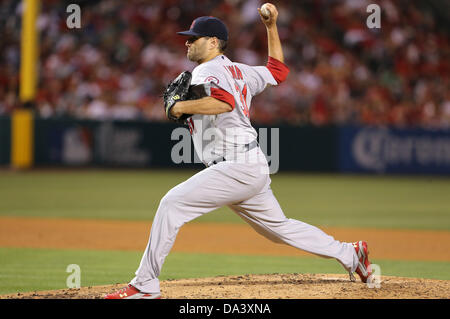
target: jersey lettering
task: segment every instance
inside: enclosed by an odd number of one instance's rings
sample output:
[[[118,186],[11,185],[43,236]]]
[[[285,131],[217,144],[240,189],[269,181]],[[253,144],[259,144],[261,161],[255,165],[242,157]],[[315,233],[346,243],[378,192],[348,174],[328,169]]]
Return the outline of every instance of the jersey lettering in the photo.
[[[233,65],[231,66],[225,66],[225,67],[231,74],[233,79],[238,80],[243,80],[243,76],[241,71],[237,66],[233,66]]]
[[[235,86],[236,90],[239,94],[240,99],[241,103],[241,107],[243,112],[245,116],[249,118],[250,114],[249,113],[249,109],[246,101],[247,97],[247,85],[245,84],[241,92],[240,89],[237,83],[235,83]]]

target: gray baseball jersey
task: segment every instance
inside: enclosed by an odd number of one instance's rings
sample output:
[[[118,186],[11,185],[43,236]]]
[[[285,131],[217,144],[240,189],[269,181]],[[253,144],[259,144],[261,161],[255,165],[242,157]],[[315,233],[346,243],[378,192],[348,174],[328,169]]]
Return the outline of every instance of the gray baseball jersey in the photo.
[[[257,139],[257,133],[250,123],[250,110],[252,98],[263,91],[268,85],[277,85],[277,81],[267,66],[250,66],[230,61],[225,55],[219,55],[213,59],[196,67],[192,73],[192,84],[204,84],[207,94],[231,105],[233,111],[215,115],[205,115],[197,114],[188,119],[189,127],[192,135],[193,143],[199,158],[206,164],[218,158],[224,157],[228,160],[241,160],[245,150],[244,145]]]

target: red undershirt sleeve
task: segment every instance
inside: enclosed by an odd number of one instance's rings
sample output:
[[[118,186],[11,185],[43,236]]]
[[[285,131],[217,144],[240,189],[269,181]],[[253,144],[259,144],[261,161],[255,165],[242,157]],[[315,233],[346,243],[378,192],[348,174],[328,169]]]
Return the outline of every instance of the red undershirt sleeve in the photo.
[[[235,107],[235,101],[233,95],[226,91],[222,89],[218,88],[211,88],[211,94],[210,96],[217,99],[221,101],[229,104],[232,108],[233,110]]]
[[[268,61],[266,66],[269,70],[274,78],[277,82],[277,84],[283,83],[282,82],[286,79],[289,72],[289,68],[282,62],[274,58],[269,56]]]

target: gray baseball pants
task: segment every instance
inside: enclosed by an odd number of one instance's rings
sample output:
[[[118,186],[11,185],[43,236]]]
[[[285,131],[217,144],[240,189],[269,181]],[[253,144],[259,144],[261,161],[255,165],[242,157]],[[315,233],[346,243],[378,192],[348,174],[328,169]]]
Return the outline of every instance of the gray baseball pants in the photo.
[[[355,271],[358,264],[358,258],[352,244],[338,241],[318,228],[297,220],[286,218],[270,187],[270,179],[265,158],[261,158],[257,163],[241,163],[225,161],[206,168],[172,189],[162,198],[153,221],[149,241],[135,276],[130,283],[144,293],[160,293],[159,277],[162,266],[174,243],[180,227],[198,217],[223,206],[228,206],[260,234],[277,243],[287,244],[307,252],[327,258],[335,258],[348,270]]]

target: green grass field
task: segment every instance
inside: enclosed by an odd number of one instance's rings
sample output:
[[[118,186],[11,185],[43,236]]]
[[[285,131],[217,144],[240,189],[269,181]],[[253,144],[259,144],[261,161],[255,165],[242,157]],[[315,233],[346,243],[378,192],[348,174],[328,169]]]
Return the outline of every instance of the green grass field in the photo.
[[[435,177],[397,177],[326,175],[309,175],[290,173],[280,173],[272,176],[272,188],[286,215],[315,225],[326,226],[343,226],[450,230],[450,179]],[[140,171],[39,171],[24,173],[0,172],[0,215],[11,216],[27,216],[77,218],[91,218],[137,220],[152,220],[160,200],[169,189],[193,175],[195,171],[179,170],[155,171],[144,170]],[[243,222],[236,216],[227,208],[223,208],[199,218],[196,222]]]
[[[0,248],[1,271],[0,276],[0,294],[41,290],[66,289],[66,280],[69,275],[66,271],[68,265],[73,264],[79,265],[81,270],[81,286],[105,285],[128,282],[133,276],[139,264],[141,256],[141,252],[119,251],[105,251],[38,249],[26,249]],[[208,254],[196,254],[173,252],[167,258],[160,277],[161,280],[188,278],[196,278],[226,275],[289,273],[345,273],[338,263],[325,259],[314,257],[295,257],[247,256]],[[371,261],[381,266],[382,271],[381,275],[389,275],[450,280],[449,263],[443,262],[400,261],[375,260]]]
[[[280,173],[272,176],[272,188],[287,216],[318,226],[366,227],[379,228],[419,229],[450,231],[450,179],[435,177],[398,177],[302,174],[292,173]],[[7,216],[112,219],[133,220],[151,220],[162,196],[172,187],[193,175],[196,171],[180,170],[158,170],[86,171],[82,170],[62,171],[42,171],[20,172],[0,171],[0,215]],[[34,249],[21,248],[0,248],[0,294],[29,291],[66,288],[66,267],[70,264],[79,264],[82,270],[82,286],[122,283],[130,280],[139,264],[143,252]],[[342,267],[336,262],[316,257],[284,257],[190,254],[173,252],[167,259],[160,279],[171,279],[259,273],[343,273]],[[450,262],[372,260],[382,266],[383,275],[407,276],[450,280]],[[199,218],[196,222],[213,222],[244,223],[226,207]]]

